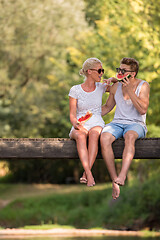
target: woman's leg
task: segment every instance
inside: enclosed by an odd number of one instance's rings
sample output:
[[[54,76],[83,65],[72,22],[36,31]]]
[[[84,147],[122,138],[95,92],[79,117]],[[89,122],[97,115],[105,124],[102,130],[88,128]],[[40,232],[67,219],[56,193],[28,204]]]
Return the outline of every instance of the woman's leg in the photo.
[[[88,142],[88,150],[89,162],[89,166],[91,170],[92,168],[92,167],[95,161],[98,151],[98,147],[99,137],[102,130],[103,129],[99,126],[95,127],[94,127],[89,130],[88,137],[89,137]],[[82,178],[84,179],[86,178],[86,174],[84,171]]]
[[[89,161],[90,169],[91,169],[94,163],[97,156],[98,150],[99,139],[102,129],[100,126],[96,126],[98,127],[93,127],[93,128],[89,130],[89,136],[88,147]]]
[[[81,161],[83,167],[86,174],[87,180],[87,186],[93,186],[95,184],[94,179],[90,170],[88,154],[87,143],[87,138],[88,132],[87,130],[85,131],[76,130],[74,129],[71,134],[71,138],[76,140],[78,154]]]

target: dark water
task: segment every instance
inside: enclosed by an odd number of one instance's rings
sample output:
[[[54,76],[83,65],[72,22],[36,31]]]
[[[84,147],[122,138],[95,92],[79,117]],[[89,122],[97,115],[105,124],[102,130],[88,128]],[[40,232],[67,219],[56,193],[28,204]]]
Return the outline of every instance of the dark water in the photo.
[[[131,236],[127,237],[128,236],[123,237],[119,236],[121,237],[106,237],[108,236],[100,237],[102,236],[96,237],[55,237],[51,236],[43,237],[14,237],[14,236],[9,238],[5,237],[7,238],[1,238],[1,236],[0,235],[0,240],[5,240],[9,239],[14,240],[160,240],[160,237],[129,237]]]

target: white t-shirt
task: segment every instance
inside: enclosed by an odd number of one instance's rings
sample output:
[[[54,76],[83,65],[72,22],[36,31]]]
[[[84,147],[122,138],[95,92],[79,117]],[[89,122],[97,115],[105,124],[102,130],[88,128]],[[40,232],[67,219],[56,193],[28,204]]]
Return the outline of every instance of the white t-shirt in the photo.
[[[71,97],[77,99],[77,120],[81,117],[85,115],[89,110],[91,111],[93,115],[92,116],[89,120],[85,122],[83,126],[89,131],[92,127],[99,126],[100,126],[103,128],[105,124],[103,120],[101,115],[102,97],[106,90],[106,84],[98,83],[96,83],[96,87],[94,91],[90,92],[86,92],[82,89],[81,84],[73,86],[70,90],[69,95]],[[70,132],[74,129],[72,125],[72,128]]]

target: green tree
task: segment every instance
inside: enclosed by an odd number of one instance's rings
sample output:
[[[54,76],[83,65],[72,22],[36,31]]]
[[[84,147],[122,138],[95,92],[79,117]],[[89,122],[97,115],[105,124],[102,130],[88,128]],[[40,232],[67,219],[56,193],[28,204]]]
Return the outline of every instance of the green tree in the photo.
[[[0,124],[1,128],[0,133],[1,137],[59,137],[69,130],[69,118],[66,122],[68,116],[67,99],[67,93],[70,87],[68,83],[71,79],[70,73],[67,71],[67,67],[65,57],[67,49],[70,45],[74,46],[76,37],[81,31],[87,27],[82,10],[84,2],[71,0],[66,1],[46,0],[24,1],[18,0],[16,1],[0,1],[0,14],[1,18],[0,31],[0,73],[1,77],[0,82],[1,86],[0,91],[0,111],[1,115]]]

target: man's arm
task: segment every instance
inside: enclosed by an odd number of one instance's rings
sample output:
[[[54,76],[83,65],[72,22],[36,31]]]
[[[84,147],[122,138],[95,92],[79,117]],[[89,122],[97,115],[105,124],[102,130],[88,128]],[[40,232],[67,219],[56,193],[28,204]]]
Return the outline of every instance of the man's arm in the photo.
[[[149,98],[150,88],[148,83],[146,82],[147,83],[143,83],[139,96],[137,96],[131,87],[127,86],[126,86],[128,94],[134,106],[141,115],[145,114],[147,111],[149,104]]]
[[[108,98],[106,102],[102,107],[102,113],[101,115],[103,116],[110,112],[114,107],[116,104],[114,97],[115,89],[116,85],[115,87],[116,84],[114,84],[114,85],[110,87],[110,93]]]

